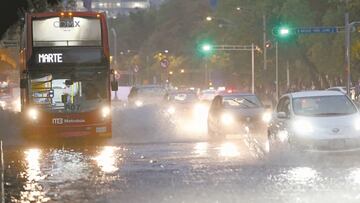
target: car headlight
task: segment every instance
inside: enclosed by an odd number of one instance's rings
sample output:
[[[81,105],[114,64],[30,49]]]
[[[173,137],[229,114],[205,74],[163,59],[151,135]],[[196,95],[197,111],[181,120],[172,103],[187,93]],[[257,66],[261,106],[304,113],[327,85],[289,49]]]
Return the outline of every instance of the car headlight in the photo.
[[[309,121],[305,120],[296,120],[293,124],[293,128],[296,133],[303,134],[308,134],[313,132],[314,130],[313,126]]]
[[[167,109],[167,112],[170,114],[174,114],[176,110],[175,107],[171,106]]]
[[[38,110],[34,108],[30,108],[27,113],[28,113],[28,117],[33,120],[37,120],[38,118]]]
[[[138,108],[139,107],[143,106],[143,102],[141,100],[137,100],[136,102],[135,100],[135,104]]]
[[[272,114],[270,112],[266,112],[262,115],[262,119],[265,123],[269,123],[270,122],[272,118]]]
[[[360,117],[358,117],[357,119],[356,117],[354,124],[355,130],[360,131]]]
[[[232,115],[228,113],[225,113],[221,115],[221,120],[222,124],[227,125],[231,125],[233,124],[235,120],[233,116],[234,115]]]
[[[109,116],[111,111],[110,108],[111,107],[106,106],[102,108],[101,113],[102,111],[102,116],[105,118]]]

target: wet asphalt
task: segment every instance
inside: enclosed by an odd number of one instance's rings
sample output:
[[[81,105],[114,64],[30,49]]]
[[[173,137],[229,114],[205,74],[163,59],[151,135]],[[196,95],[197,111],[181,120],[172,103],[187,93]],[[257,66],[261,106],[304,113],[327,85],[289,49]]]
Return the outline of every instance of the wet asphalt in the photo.
[[[23,139],[18,133],[18,116],[5,113],[0,117],[1,129],[0,135],[4,145],[4,180],[5,202],[360,202],[360,153],[334,154],[315,153],[307,154],[288,154],[268,155],[266,148],[266,141],[248,136],[230,136],[226,139],[214,142],[208,140],[204,129],[193,129],[189,123],[171,121],[152,108],[117,110],[113,113],[114,131],[113,138],[106,140],[69,139],[50,142],[34,142]]]

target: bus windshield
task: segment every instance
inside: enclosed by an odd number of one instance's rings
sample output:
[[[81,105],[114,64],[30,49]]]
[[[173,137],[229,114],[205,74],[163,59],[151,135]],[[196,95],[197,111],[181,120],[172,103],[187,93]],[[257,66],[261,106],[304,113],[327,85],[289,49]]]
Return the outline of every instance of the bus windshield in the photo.
[[[36,105],[41,106],[47,111],[52,112],[70,113],[91,111],[97,108],[98,106],[106,103],[108,96],[107,88],[108,84],[107,73],[106,71],[93,71],[80,70],[74,71],[67,72],[63,71],[45,72],[38,73],[37,71],[30,74],[31,80],[30,79],[31,102]]]

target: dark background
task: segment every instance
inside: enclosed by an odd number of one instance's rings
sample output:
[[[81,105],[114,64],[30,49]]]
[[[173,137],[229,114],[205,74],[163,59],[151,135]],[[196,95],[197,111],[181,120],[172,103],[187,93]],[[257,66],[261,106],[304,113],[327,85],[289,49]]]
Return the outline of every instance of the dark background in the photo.
[[[0,7],[0,38],[2,38],[2,36],[10,26],[18,21],[20,17],[21,13],[22,13],[28,10],[28,1],[34,2],[40,0],[4,0],[1,2],[2,4]],[[48,0],[46,1],[50,4],[56,4],[62,1],[60,0]]]

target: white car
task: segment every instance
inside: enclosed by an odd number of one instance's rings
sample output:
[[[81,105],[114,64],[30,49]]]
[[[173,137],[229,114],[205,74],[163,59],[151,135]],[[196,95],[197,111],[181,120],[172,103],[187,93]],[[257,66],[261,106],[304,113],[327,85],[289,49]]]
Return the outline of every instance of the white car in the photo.
[[[342,93],[337,91],[310,91],[306,92],[298,92],[287,94],[281,97],[274,112],[274,114],[268,128],[269,150],[272,151],[284,150],[307,151],[351,151],[360,149],[360,116],[359,111],[349,97]]]
[[[343,93],[344,94],[348,93],[347,92],[347,90],[345,86],[334,86],[336,87],[331,87],[326,90],[334,91],[338,91]]]

